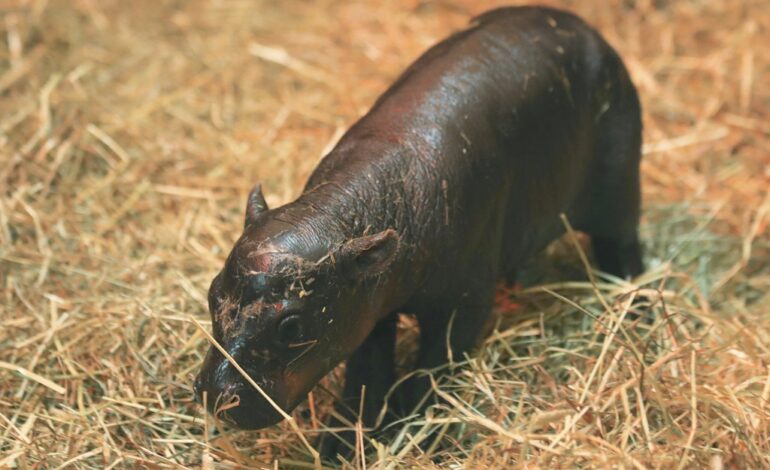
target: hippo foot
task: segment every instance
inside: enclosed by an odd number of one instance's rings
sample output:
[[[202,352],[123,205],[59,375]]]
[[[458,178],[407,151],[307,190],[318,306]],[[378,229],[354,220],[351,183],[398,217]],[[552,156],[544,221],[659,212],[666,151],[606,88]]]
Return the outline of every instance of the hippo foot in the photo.
[[[335,435],[330,433],[322,435],[318,444],[318,450],[323,460],[338,465],[345,462],[352,463],[356,458],[356,433],[353,431],[342,431]]]

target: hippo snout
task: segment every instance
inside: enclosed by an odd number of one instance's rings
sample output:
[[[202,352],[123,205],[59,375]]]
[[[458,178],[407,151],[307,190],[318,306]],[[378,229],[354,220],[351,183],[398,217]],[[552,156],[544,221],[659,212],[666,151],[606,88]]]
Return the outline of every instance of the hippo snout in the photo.
[[[193,388],[196,401],[201,404],[205,403],[202,395],[206,394],[207,411],[216,417],[230,424],[243,429],[259,429],[273,425],[282,420],[282,416],[219,352],[212,348],[208,353],[202,369],[194,381]],[[252,376],[255,382],[281,407],[285,406],[284,399],[285,395],[281,382],[263,377]]]

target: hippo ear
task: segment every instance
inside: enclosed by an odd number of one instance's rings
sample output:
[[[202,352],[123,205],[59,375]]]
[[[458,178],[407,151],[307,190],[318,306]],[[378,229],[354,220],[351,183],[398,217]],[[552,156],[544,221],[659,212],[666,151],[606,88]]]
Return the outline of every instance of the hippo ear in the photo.
[[[352,280],[363,280],[381,274],[387,270],[395,259],[399,244],[399,235],[394,229],[388,229],[379,233],[354,239],[347,242],[341,247],[336,257],[341,267]]]
[[[261,184],[257,183],[251,191],[248,197],[245,219],[245,226],[248,226],[254,223],[260,213],[268,209],[267,204],[262,193]]]

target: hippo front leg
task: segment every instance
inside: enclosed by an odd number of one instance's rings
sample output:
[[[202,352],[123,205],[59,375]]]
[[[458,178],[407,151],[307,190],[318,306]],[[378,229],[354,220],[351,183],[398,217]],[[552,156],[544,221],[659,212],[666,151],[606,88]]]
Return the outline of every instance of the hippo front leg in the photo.
[[[376,427],[378,417],[382,409],[387,393],[395,382],[395,346],[397,315],[393,314],[379,322],[364,342],[348,359],[346,365],[346,380],[341,399],[335,403],[335,412],[340,417],[333,416],[328,424],[332,427],[342,427],[349,428],[360,420],[364,428]],[[329,434],[325,435],[321,442],[320,452],[324,458],[334,461],[338,453],[348,458],[355,452],[356,431],[346,430],[333,435]]]
[[[435,398],[429,396],[431,385],[429,376],[426,372],[431,371],[435,379],[450,372],[448,367],[439,368],[451,361],[455,362],[464,361],[464,353],[469,352],[476,345],[483,327],[491,312],[494,295],[494,282],[474,294],[468,293],[456,303],[454,307],[448,307],[442,312],[427,313],[417,316],[420,327],[420,345],[416,367],[419,371],[405,384],[404,397],[405,413],[421,412],[431,404],[435,403]]]

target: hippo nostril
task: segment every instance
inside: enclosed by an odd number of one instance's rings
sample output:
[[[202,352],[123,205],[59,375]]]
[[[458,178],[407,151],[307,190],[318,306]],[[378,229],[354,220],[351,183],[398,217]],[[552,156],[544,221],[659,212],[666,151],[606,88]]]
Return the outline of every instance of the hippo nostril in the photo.
[[[222,392],[222,396],[226,398],[228,398],[235,395],[239,388],[237,384],[233,383],[228,383],[223,387]]]

